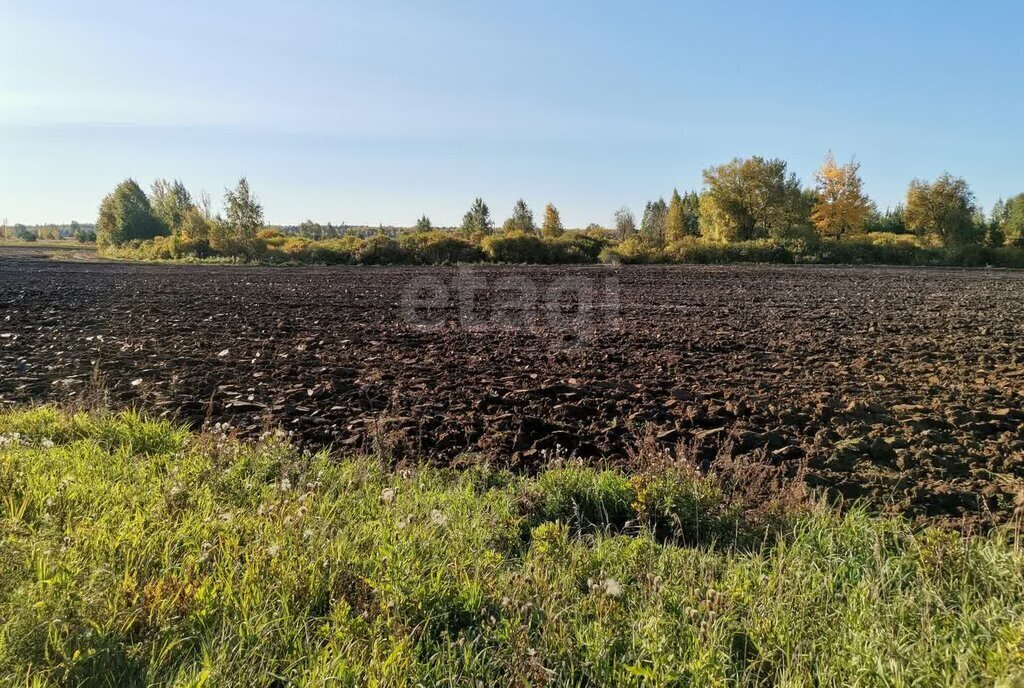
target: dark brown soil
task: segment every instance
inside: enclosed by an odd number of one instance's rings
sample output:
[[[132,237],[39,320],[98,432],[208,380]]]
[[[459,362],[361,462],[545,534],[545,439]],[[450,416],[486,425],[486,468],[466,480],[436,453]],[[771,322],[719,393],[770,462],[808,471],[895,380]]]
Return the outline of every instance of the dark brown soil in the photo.
[[[532,470],[555,455],[624,462],[642,438],[654,438],[668,448],[691,444],[692,458],[707,465],[724,455],[807,469],[806,479],[848,499],[863,497],[882,508],[945,523],[1007,521],[1024,479],[1024,273],[980,270],[737,266],[732,267],[330,268],[289,269],[48,262],[0,252],[0,402],[69,401],[95,394],[94,369],[101,371],[108,400],[115,406],[135,404],[198,426],[228,423],[243,437],[281,426],[303,444],[355,450],[384,449],[406,459],[454,462],[469,452],[517,469]]]

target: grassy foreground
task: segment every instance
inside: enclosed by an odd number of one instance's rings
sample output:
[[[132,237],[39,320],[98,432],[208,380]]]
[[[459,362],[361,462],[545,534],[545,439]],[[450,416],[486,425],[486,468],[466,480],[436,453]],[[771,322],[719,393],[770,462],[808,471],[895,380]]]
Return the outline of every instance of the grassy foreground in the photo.
[[[628,475],[571,467],[553,468],[532,479],[490,470],[387,469],[376,459],[300,455],[272,438],[256,446],[188,432],[134,415],[72,415],[47,408],[0,413],[0,685],[537,685],[997,685],[1024,686],[1024,555],[1007,532],[969,539],[855,511],[842,517],[818,506],[785,513],[741,508],[722,485],[675,465]]]

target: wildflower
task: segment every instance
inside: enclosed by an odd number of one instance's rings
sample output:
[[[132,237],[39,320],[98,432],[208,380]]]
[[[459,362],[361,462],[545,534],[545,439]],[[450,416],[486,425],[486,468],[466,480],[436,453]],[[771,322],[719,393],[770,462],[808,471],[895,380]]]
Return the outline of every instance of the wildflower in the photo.
[[[12,432],[14,433],[0,435],[0,447],[3,447],[13,445],[19,445],[21,442],[21,435],[17,432]]]
[[[617,581],[611,578],[606,578],[601,583],[600,587],[604,593],[611,597],[616,598],[620,597],[623,592],[621,584]]]
[[[386,488],[382,490],[380,497],[382,501],[390,503],[393,502],[396,496],[397,492],[395,488]]]
[[[292,484],[289,478],[285,477],[280,482],[279,486],[280,490],[284,491],[291,490]]]
[[[438,510],[434,509],[431,513],[431,522],[435,525],[444,527],[448,521],[448,517]]]
[[[43,447],[48,449],[53,447],[54,446],[54,442],[48,438],[44,438],[41,442],[42,447]]]
[[[278,545],[272,545],[267,548],[267,554],[271,557],[276,557],[279,553],[282,548]]]

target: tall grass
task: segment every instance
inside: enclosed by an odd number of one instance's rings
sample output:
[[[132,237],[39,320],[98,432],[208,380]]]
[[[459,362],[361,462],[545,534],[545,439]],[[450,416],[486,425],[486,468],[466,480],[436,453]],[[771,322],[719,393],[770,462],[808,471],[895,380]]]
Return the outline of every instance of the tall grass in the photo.
[[[970,539],[856,511],[842,516],[814,506],[780,518],[755,519],[711,480],[671,466],[637,476],[578,467],[551,468],[533,479],[482,468],[454,471],[430,468],[394,472],[377,459],[301,455],[273,438],[252,446],[221,437],[195,437],[169,424],[133,415],[72,415],[46,408],[0,414],[0,683],[15,685],[179,685],[183,686],[360,685],[1020,685],[1024,678],[1024,556],[1005,531]]]

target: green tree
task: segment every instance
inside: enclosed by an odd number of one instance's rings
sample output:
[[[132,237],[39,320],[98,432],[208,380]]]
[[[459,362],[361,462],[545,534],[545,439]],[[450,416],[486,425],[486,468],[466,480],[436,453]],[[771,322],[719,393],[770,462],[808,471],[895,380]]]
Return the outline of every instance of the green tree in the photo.
[[[541,231],[542,236],[546,238],[556,238],[562,236],[564,232],[564,228],[560,218],[560,214],[554,204],[548,203],[545,208],[545,212],[544,219]]]
[[[310,219],[308,219],[299,225],[299,229],[298,232],[300,236],[316,241],[323,240],[326,236],[326,230],[324,226],[319,223],[315,222]]]
[[[18,223],[13,227],[13,237],[21,241],[34,242],[39,239],[37,232],[33,231],[23,224]]]
[[[537,229],[534,220],[533,214],[523,199],[518,199],[513,208],[512,216],[506,220],[503,226],[503,231],[508,232],[512,232],[517,231],[530,234],[535,234]]]
[[[149,200],[137,183],[132,179],[126,179],[101,201],[96,227],[97,242],[101,247],[111,245],[116,246],[132,240],[147,240],[159,236],[168,234],[168,230],[154,214]]]
[[[663,198],[660,198],[656,201],[651,201],[647,203],[641,220],[640,233],[649,240],[657,244],[663,243],[665,239],[666,222],[668,207]]]
[[[208,243],[213,252],[222,255],[232,255],[240,252],[244,253],[244,249],[237,240],[233,227],[220,216],[207,220],[206,226]]]
[[[700,214],[701,230],[705,236],[722,241],[738,241],[767,237],[784,238],[797,229],[810,227],[810,203],[812,197],[804,193],[796,176],[787,172],[787,162],[777,159],[770,160],[756,156],[745,160],[737,158],[730,162],[704,171],[705,188],[700,200]]]
[[[96,233],[92,230],[84,229],[80,227],[74,234],[74,238],[80,243],[96,243]]]
[[[680,241],[683,237],[687,235],[686,210],[684,206],[683,199],[679,194],[677,189],[674,189],[668,205],[665,221],[665,238],[668,243],[674,243]]]
[[[616,236],[621,241],[636,233],[636,224],[634,215],[628,207],[624,206],[614,212],[614,220]]]
[[[997,220],[1001,231],[1007,244],[1024,248],[1024,192],[1007,200],[1004,204],[998,218],[995,217],[995,210],[993,220]]]
[[[1006,242],[1006,238],[1003,226],[1005,221],[1006,213],[1006,204],[1001,198],[994,204],[987,222],[983,224],[984,234],[984,241],[987,246],[994,247],[1002,247]]]
[[[483,199],[478,197],[474,201],[470,208],[464,216],[461,228],[461,233],[467,236],[476,235],[489,235],[493,230],[493,221],[491,220],[489,208]]]
[[[150,199],[153,212],[157,217],[173,235],[179,234],[183,222],[186,215],[194,206],[191,195],[180,180],[169,181],[165,179],[157,179],[152,185]]]
[[[208,216],[200,207],[194,206],[187,211],[182,219],[178,234],[183,240],[192,244],[209,243],[211,238],[211,229],[216,221]],[[202,252],[203,250],[200,246],[198,251]]]
[[[418,232],[430,232],[433,228],[432,223],[429,217],[424,214],[417,221],[414,229]]]
[[[252,193],[246,177],[242,177],[234,189],[225,189],[225,201],[226,223],[232,238],[245,247],[250,247],[255,243],[256,235],[263,225],[263,210],[257,199]]]
[[[880,213],[874,206],[869,213],[865,221],[865,232],[883,232],[888,233],[903,234],[907,233],[903,204],[899,204],[894,208],[887,208],[884,214]]]
[[[976,242],[980,239],[979,230],[975,222],[976,206],[974,196],[965,180],[944,174],[931,183],[920,180],[912,181],[907,193],[905,216],[907,225],[912,231],[945,246],[966,244]]]
[[[698,193],[690,191],[683,195],[682,199],[685,234],[692,236],[696,236],[700,234],[700,197]]]

